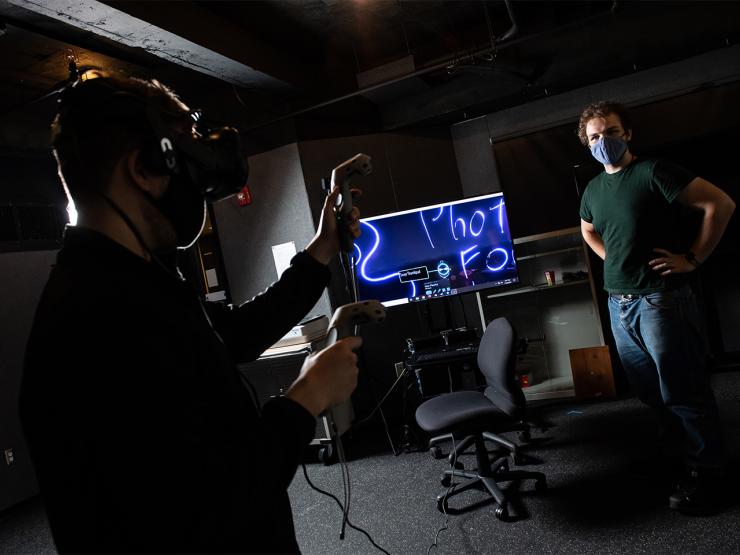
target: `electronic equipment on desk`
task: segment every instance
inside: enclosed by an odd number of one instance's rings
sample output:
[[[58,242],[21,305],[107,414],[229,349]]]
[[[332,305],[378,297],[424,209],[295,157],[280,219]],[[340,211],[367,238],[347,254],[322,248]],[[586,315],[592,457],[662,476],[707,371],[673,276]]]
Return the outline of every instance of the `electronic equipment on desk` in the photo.
[[[518,283],[519,279],[503,194],[496,193],[471,198],[361,219],[362,235],[354,241],[353,266],[357,274],[357,287],[360,299],[376,299],[389,306],[460,294],[486,288],[505,286]]]
[[[417,365],[438,363],[442,364],[466,359],[477,355],[478,349],[478,342],[466,344],[421,351],[417,351],[407,359],[407,366],[417,366]]]
[[[463,360],[477,355],[479,340],[476,329],[462,328],[445,330],[434,336],[414,339],[410,338],[406,339],[408,356],[406,363],[410,366],[417,366],[427,364],[453,362],[457,360]]]

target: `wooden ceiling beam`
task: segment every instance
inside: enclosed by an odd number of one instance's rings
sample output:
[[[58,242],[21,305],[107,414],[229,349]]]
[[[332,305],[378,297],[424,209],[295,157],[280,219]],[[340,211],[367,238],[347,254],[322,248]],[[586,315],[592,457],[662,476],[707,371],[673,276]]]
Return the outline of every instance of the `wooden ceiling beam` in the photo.
[[[166,2],[165,6],[149,3],[152,11],[145,13],[146,3],[132,2],[132,7],[146,19],[94,0],[55,0],[51,2],[40,0],[0,0],[6,4],[28,12],[30,18],[40,16],[65,24],[130,48],[139,49],[175,64],[244,88],[287,94],[295,90],[295,84],[286,78],[290,70],[287,63],[279,60],[276,52],[221,20],[216,21],[201,9],[187,2]],[[163,19],[162,8],[179,11],[178,17],[169,17],[168,29],[157,24]],[[206,38],[219,36],[217,52],[209,40],[206,45]],[[19,10],[15,9],[14,16],[18,16]],[[266,70],[257,69],[258,64]]]

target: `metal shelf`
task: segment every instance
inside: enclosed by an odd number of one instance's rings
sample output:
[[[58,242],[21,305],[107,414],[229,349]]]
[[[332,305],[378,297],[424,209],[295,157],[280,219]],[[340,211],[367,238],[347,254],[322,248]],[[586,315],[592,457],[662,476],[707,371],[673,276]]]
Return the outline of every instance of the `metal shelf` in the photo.
[[[519,288],[504,292],[488,295],[485,298],[489,299],[520,294],[530,293],[540,291],[556,289],[569,286],[586,284],[590,283],[588,279],[583,279],[581,280],[577,280],[565,282],[557,283],[553,285],[537,285]]]
[[[547,256],[569,252],[582,252],[583,248],[580,246],[575,246],[545,252],[522,256],[516,258],[517,262],[525,260],[538,258]]]
[[[581,231],[581,227],[577,226],[576,227],[566,228],[554,231],[539,234],[516,238],[513,239],[513,244],[524,244],[536,241],[571,235],[580,235]]]

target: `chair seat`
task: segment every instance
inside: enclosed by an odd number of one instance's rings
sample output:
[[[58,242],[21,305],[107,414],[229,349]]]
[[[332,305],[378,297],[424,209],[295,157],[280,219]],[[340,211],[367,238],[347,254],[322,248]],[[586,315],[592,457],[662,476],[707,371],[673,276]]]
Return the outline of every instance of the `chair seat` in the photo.
[[[430,433],[442,433],[463,428],[470,431],[491,429],[498,423],[506,423],[511,419],[480,392],[472,391],[459,391],[438,396],[426,401],[417,408],[416,415],[416,421],[423,430]]]

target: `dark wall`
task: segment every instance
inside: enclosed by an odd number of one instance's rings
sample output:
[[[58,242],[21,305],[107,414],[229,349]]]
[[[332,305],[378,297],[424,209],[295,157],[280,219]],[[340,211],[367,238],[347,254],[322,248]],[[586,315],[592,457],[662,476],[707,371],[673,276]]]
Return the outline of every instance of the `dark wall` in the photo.
[[[497,143],[493,146],[506,201],[510,227],[514,237],[522,237],[579,225],[578,209],[579,200],[573,176],[573,165],[587,161],[571,127],[562,126],[557,128]]]
[[[501,183],[495,157],[490,145],[491,132],[486,117],[481,117],[451,126],[451,133],[463,192],[466,197],[501,191]]]
[[[55,258],[63,225],[67,200],[57,176],[55,164],[49,150],[0,147],[0,275],[2,280],[0,298],[0,511],[38,493],[38,488],[17,412],[17,405],[26,343],[38,300]],[[7,466],[4,454],[5,449],[12,449],[14,462]]]
[[[40,150],[4,149],[0,147],[0,204],[12,203],[10,204],[34,203],[67,205],[67,200],[62,186],[57,176],[56,169],[56,164],[50,151]]]
[[[230,291],[231,302],[241,304],[265,289],[278,278],[271,246],[293,241],[297,251],[303,250],[315,233],[315,227],[308,200],[297,145],[292,143],[272,150],[250,157],[250,176],[249,180],[253,203],[247,206],[239,206],[234,197],[230,197],[213,205]],[[325,295],[312,310],[311,314],[329,314],[330,309]]]
[[[17,411],[17,406],[25,348],[38,300],[56,255],[56,251],[35,251],[29,252],[0,253],[0,274],[2,278],[2,301],[0,305],[0,511],[37,493],[38,487],[23,436]],[[5,464],[4,449],[13,449],[15,461],[10,465]]]
[[[70,218],[67,212],[67,200],[60,182],[56,174],[56,166],[49,152],[27,151],[18,150],[10,152],[6,149],[0,149],[0,252],[58,249],[60,245],[64,227]]]

